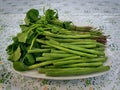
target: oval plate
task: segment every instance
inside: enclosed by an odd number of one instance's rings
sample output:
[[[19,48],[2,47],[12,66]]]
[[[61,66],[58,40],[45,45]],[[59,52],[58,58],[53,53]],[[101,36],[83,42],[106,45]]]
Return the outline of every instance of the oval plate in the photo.
[[[104,74],[108,72],[108,71],[96,73],[87,75],[71,76],[61,77],[53,77],[47,76],[44,74],[38,73],[37,70],[33,70],[21,72],[17,71],[13,69],[13,71],[14,71],[19,74],[25,76],[35,78],[49,79],[54,80],[67,80],[80,79],[88,78],[93,77],[99,76]]]

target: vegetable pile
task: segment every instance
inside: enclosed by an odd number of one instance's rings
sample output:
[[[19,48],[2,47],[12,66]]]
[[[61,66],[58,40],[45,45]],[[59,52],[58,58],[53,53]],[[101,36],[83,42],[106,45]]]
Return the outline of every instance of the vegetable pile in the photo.
[[[30,9],[26,14],[25,20],[25,24],[19,26],[21,27],[22,32],[18,33],[15,37],[11,38],[13,39],[13,43],[7,47],[6,51],[9,56],[8,59],[9,61],[13,62],[13,66],[15,70],[20,71],[24,71],[33,69],[37,69],[39,73],[43,73],[47,75],[48,76],[68,76],[88,74],[99,72],[101,72],[109,70],[111,68],[108,66],[104,66],[104,62],[106,62],[107,58],[104,51],[105,51],[105,45],[107,41],[107,38],[101,30],[94,28],[90,26],[78,26],[74,25],[71,21],[63,21],[59,20],[58,14],[57,10],[47,9],[44,13],[44,15],[39,16],[39,11],[35,9]]]

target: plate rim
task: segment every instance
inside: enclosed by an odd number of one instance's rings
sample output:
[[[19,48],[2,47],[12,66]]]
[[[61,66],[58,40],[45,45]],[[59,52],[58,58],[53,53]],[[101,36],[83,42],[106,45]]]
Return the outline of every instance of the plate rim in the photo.
[[[109,70],[107,71],[100,72],[89,74],[84,75],[70,76],[63,76],[57,77],[47,76],[44,74],[37,72],[36,69],[27,71],[22,71],[24,72],[20,71],[16,71],[12,66],[12,71],[20,75],[33,78],[42,79],[56,80],[68,80],[81,79],[90,78],[99,76],[104,75],[109,72]],[[34,74],[29,74],[32,73],[33,72]],[[37,75],[36,76],[36,74],[37,74]],[[32,71],[32,72],[31,72],[31,71]]]

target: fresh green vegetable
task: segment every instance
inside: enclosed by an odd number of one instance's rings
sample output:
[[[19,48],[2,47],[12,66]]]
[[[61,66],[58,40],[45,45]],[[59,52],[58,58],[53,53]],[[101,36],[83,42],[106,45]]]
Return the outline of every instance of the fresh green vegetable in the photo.
[[[23,71],[27,70],[27,66],[22,62],[21,62],[15,61],[17,62],[13,62],[13,66],[15,70],[19,71]]]
[[[76,56],[75,54],[71,54],[67,53],[68,54],[64,53],[66,54],[59,53],[61,54],[57,53],[43,53],[43,55],[41,56],[48,57],[56,57],[54,58],[59,57],[65,57]]]
[[[90,63],[91,65],[91,62],[97,62],[95,63],[100,62],[104,62],[108,59],[105,57],[101,57],[103,58],[94,58],[90,60],[88,58],[82,59],[83,58],[78,59],[80,58],[75,59],[63,60],[65,59],[61,60],[58,61],[53,63],[55,66],[65,65],[66,63],[66,65],[69,64],[82,63],[82,64],[85,63]]]
[[[105,51],[106,46],[105,45],[107,41],[107,36],[105,36],[103,32],[99,29],[94,28],[90,26],[77,26],[72,23],[72,21],[63,21],[59,20],[58,13],[58,11],[56,10],[49,9],[45,10],[43,15],[39,15],[39,11],[36,9],[30,9],[26,14],[26,15],[24,20],[26,24],[20,25],[21,31],[17,35],[12,38],[13,42],[13,43],[9,45],[6,49],[7,54],[9,55],[7,59],[14,63],[13,64],[14,69],[18,71],[24,71],[39,68],[37,72],[43,73],[49,76],[63,76],[87,74],[103,71],[109,70],[110,66],[104,66],[104,63],[107,59],[107,57],[104,51]]]
[[[14,61],[18,61],[21,56],[21,51],[19,45],[18,47],[8,58],[9,60]]]
[[[95,44],[91,45],[74,45],[64,44],[62,45],[66,45],[70,47],[76,46],[75,47],[88,48],[93,48],[97,47]]]
[[[27,53],[25,56],[24,63],[27,65],[31,65],[35,63],[35,59],[34,58],[32,55],[32,54]]]
[[[97,67],[103,65],[103,63],[101,62],[90,62],[92,63],[82,62],[82,64],[79,60],[79,63],[77,60],[74,64],[73,62],[73,61],[69,62],[68,61],[68,65],[63,65],[59,66],[61,65],[59,63],[55,64],[57,63],[53,64],[57,67],[71,67],[71,68],[74,67],[72,68],[77,67]],[[63,62],[63,64],[67,64],[65,63]],[[71,64],[72,62],[73,64]]]
[[[74,39],[79,38],[77,39],[82,38],[88,38],[93,37],[89,34],[83,35],[73,35],[75,36],[71,35],[64,35],[54,34],[50,32],[46,31],[45,30],[44,35],[54,37],[61,38],[65,38],[72,39],[70,38]]]
[[[28,69],[32,69],[37,68],[43,66],[44,66],[52,64],[52,61],[46,61],[44,62],[35,64],[28,67]]]
[[[70,53],[71,53],[82,56],[91,57],[97,57],[97,55],[94,55],[81,52],[72,50],[70,49],[65,48],[55,44],[56,43],[53,44],[52,42],[52,44],[48,41],[44,41],[37,39],[37,42],[45,44],[43,43],[45,43],[50,46],[64,51]]]
[[[27,39],[27,34],[29,33],[18,33],[17,37],[18,35],[18,41],[21,42],[25,43]]]
[[[50,49],[43,49],[35,48],[27,51],[29,52],[27,53],[39,53],[46,52],[50,52]]]
[[[61,69],[52,69],[54,70],[49,69],[45,71],[45,74],[48,76],[52,76],[56,77],[61,76],[69,76],[80,75],[84,75],[94,73],[106,71],[110,69],[110,67],[108,66],[99,66],[101,67],[93,68],[69,68],[71,69],[68,68],[64,69],[66,68],[59,70]]]
[[[36,61],[45,61],[53,59],[58,59],[54,57],[55,58],[51,57],[36,57]]]
[[[63,57],[56,57],[58,56],[54,57],[50,57],[46,56],[48,57],[36,57],[36,61],[44,61],[51,60],[55,59],[56,60],[52,62],[56,62],[59,61],[57,62],[64,60],[75,59],[79,59],[81,57],[79,56],[75,56]]]
[[[104,52],[93,50],[88,49],[80,47],[76,45],[69,45],[61,44],[61,46],[75,50],[85,52],[94,54],[99,55],[104,55]]]
[[[39,14],[38,10],[34,9],[30,9],[27,13],[25,18],[25,22],[28,26],[30,23],[33,23],[37,21],[38,19]]]
[[[58,59],[55,61],[53,61],[53,64],[57,62],[66,61],[79,59],[82,57],[79,56],[69,56],[71,57],[66,57],[59,59]]]
[[[51,49],[51,53],[55,53],[62,54],[67,54],[67,52],[61,50]]]
[[[45,15],[45,19],[49,22],[52,20],[58,19],[58,12],[55,11],[51,9],[47,9],[49,10],[46,10]]]
[[[51,39],[62,43],[66,43],[77,44],[92,44],[96,42],[95,40],[89,39],[70,39],[66,38],[68,39],[64,38],[55,38],[48,36],[46,36],[47,39]]]

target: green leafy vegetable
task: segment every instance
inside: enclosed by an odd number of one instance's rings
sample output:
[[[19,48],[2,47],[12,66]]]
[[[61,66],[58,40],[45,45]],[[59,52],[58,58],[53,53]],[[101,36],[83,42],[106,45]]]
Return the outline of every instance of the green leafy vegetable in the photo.
[[[25,63],[27,65],[31,65],[35,63],[35,60],[33,56],[31,55],[33,54],[28,54],[28,52],[25,56],[24,64]]]
[[[27,39],[27,35],[29,34],[25,33],[18,33],[17,38],[18,36],[18,41],[21,42],[25,43]]]
[[[9,60],[14,61],[18,61],[20,59],[21,53],[19,45],[18,47],[8,58]]]
[[[25,19],[26,24],[29,25],[31,23],[33,23],[37,21],[38,20],[39,12],[38,10],[34,9],[30,9],[27,13]]]
[[[45,17],[48,22],[55,19],[58,19],[58,13],[55,11],[51,9],[47,9],[49,10],[46,10],[45,15]]]
[[[24,63],[16,61],[17,62],[13,62],[13,66],[15,70],[19,71],[23,71],[27,70],[27,67]]]
[[[29,30],[29,26],[27,25],[20,25],[20,27],[23,33],[24,32],[25,32]]]
[[[16,35],[16,36],[12,38],[13,42],[13,43],[9,45],[6,49],[8,56],[9,54],[8,60],[9,60],[14,63],[13,64],[14,69],[18,71],[24,71],[39,68],[37,72],[43,73],[49,76],[67,76],[76,75],[89,74],[93,73],[106,71],[110,69],[110,66],[104,66],[104,62],[107,61],[107,57],[105,54],[105,45],[107,41],[107,38],[101,30],[90,26],[77,26],[72,23],[72,21],[63,21],[59,20],[57,10],[47,9],[44,13],[43,15],[39,15],[39,14],[38,10],[34,9],[30,9],[26,14],[25,19],[25,24],[21,25],[20,24],[21,32]]]

